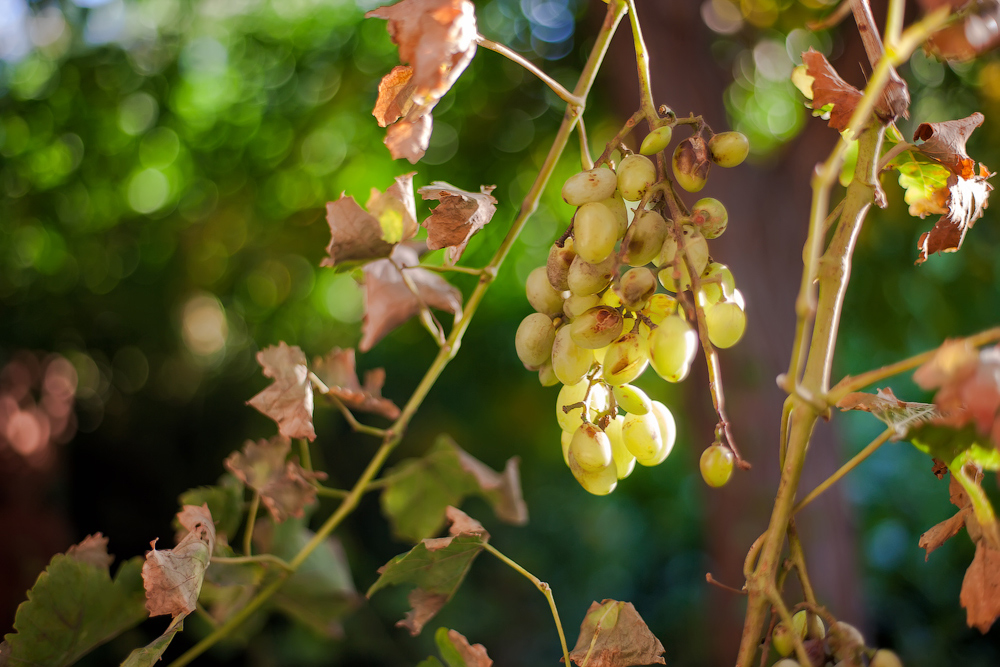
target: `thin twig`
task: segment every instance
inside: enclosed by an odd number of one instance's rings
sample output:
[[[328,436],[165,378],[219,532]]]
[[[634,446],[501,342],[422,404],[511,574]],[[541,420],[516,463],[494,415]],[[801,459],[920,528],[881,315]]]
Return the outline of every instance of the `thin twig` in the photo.
[[[895,434],[895,428],[887,428],[868,445],[829,477],[815,488],[793,508],[793,514],[797,513],[851,471],[872,454]]]
[[[773,608],[777,610],[779,616],[787,628],[794,629],[794,623],[790,612],[781,597],[777,592],[772,590],[769,596]],[[798,633],[794,631],[790,633],[798,660],[801,665],[808,665],[812,664],[805,649],[802,636]]]
[[[255,490],[247,514],[247,521],[244,533],[243,546],[244,556],[252,556],[252,540],[255,524],[256,516],[259,508],[260,498],[260,493]]]
[[[420,315],[419,319],[426,329],[433,337],[440,347],[444,345],[446,339],[443,328],[431,311],[416,285],[408,274],[404,271],[402,266],[396,262],[395,258],[389,257],[388,259],[398,271],[405,285],[411,293],[417,299],[420,309]]]
[[[530,61],[508,47],[504,45],[491,40],[480,34],[475,38],[479,45],[502,55],[521,66],[533,74],[549,87],[563,100],[569,104],[581,109],[585,104],[585,99],[573,94]]]
[[[424,269],[425,270],[441,273],[460,273],[479,277],[484,273],[484,268],[475,268],[456,265],[436,265],[418,264],[411,266],[403,266],[402,269],[404,271]]]
[[[333,394],[328,386],[314,373],[310,372],[308,376],[309,380],[318,391],[329,399],[341,412],[352,429],[357,432],[366,434],[381,438],[384,438],[388,431],[384,429],[367,425],[359,422],[350,410],[337,396]]]
[[[605,149],[595,162],[594,164],[597,165],[608,163],[611,155],[619,146],[624,138],[633,130],[640,120],[646,117],[644,111],[640,110],[634,113],[626,122],[616,135],[608,142]]]
[[[594,164],[589,147],[587,132],[582,114],[578,117],[576,130],[578,135],[580,144],[581,162],[582,170],[587,171],[594,168]]]
[[[276,565],[282,569],[287,571],[291,571],[291,566],[284,560],[272,554],[265,553],[251,556],[235,557],[220,557],[214,556],[210,559],[212,563],[232,564],[259,563]]]
[[[710,584],[732,593],[743,596],[747,595],[747,591],[734,588],[721,582],[714,578],[712,574],[709,571],[706,575],[706,582]]]

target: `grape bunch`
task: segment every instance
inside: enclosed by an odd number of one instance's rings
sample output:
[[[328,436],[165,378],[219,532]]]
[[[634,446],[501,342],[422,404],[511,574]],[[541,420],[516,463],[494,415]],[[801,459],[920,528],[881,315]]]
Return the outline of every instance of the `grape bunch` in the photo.
[[[780,657],[771,667],[801,667],[799,662],[789,657],[794,653],[794,635],[801,639],[813,665],[828,665],[838,667],[903,667],[902,661],[893,651],[886,649],[871,649],[865,646],[865,639],[857,628],[839,620],[827,629],[820,617],[802,610],[793,614],[791,630],[782,621],[776,624],[772,633],[772,646]]]
[[[673,190],[661,184],[654,161],[647,157],[666,149],[672,129],[666,125],[647,135],[639,154],[627,154],[616,167],[600,166],[571,176],[561,189],[564,200],[577,209],[567,233],[551,247],[546,265],[534,269],[526,280],[526,297],[535,311],[520,323],[515,338],[516,353],[527,368],[538,371],[543,386],[562,384],[556,408],[565,462],[583,488],[596,495],[606,495],[639,464],[650,467],[663,462],[675,444],[676,428],[670,409],[631,384],[649,366],[666,381],[679,382],[686,378],[700,346],[695,302],[703,312],[707,337],[716,348],[729,348],[742,337],[746,324],[745,304],[728,267],[710,258],[708,242],[724,233],[729,217],[721,201],[703,197],[688,211],[678,202],[666,203]],[[739,165],[749,152],[746,138],[735,131],[713,135],[707,143],[697,135],[678,144],[673,161],[674,180],[689,192],[702,189],[711,162],[724,166]],[[700,459],[704,478],[712,487],[726,484],[733,470],[734,453],[717,438]]]

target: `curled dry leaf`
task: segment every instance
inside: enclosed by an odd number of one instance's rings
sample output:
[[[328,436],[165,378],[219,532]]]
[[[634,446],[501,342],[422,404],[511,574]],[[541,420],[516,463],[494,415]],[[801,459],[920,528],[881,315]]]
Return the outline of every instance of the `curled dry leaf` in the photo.
[[[390,400],[382,397],[381,390],[385,380],[385,372],[382,368],[366,371],[364,387],[359,381],[356,370],[355,350],[351,348],[347,349],[334,348],[324,357],[315,359],[313,365],[314,372],[329,389],[329,394],[334,396],[350,409],[379,414],[389,419],[396,419],[400,413],[399,408]]]
[[[311,480],[325,478],[325,474],[307,472],[294,460],[285,462],[290,449],[290,441],[280,435],[269,440],[247,441],[242,452],[233,452],[224,462],[225,467],[244,483],[261,494],[261,499],[270,512],[276,522],[281,522],[292,516],[300,518],[304,515],[304,508],[316,500],[316,491]]]
[[[665,648],[653,634],[631,603],[605,599],[600,603],[593,601],[582,624],[577,642],[569,658],[578,665],[586,664],[590,667],[627,667],[635,665],[666,664],[663,655]]]
[[[808,76],[813,78],[811,89],[813,95],[812,108],[819,109],[829,104],[833,105],[830,115],[829,126],[842,132],[846,130],[856,107],[862,96],[861,91],[844,81],[833,67],[822,54],[811,48],[802,55]]]
[[[973,131],[983,123],[985,116],[977,112],[966,118],[935,123],[921,123],[913,134],[913,140],[924,142],[918,146],[918,150],[933,160],[943,165],[953,173],[968,179],[975,175],[974,162],[966,153],[966,144]]]
[[[907,402],[897,399],[890,388],[878,389],[877,395],[861,392],[854,392],[847,395],[836,404],[842,411],[857,410],[869,412],[887,425],[895,430],[897,438],[904,436],[908,430],[916,424],[937,416],[937,411],[934,405],[914,402]]]
[[[321,266],[334,266],[346,268],[375,259],[388,257],[396,244],[413,238],[418,231],[412,182],[413,172],[396,177],[394,184],[383,193],[372,187],[366,211],[351,197],[343,194],[336,202],[327,202],[327,219],[331,232],[331,240],[327,248],[328,257],[321,262]]]
[[[497,200],[490,194],[497,186],[481,186],[479,194],[466,191],[444,182],[437,181],[417,190],[424,200],[438,200],[440,203],[423,223],[428,231],[428,249],[433,250],[448,247],[448,260],[453,264],[460,258],[471,236],[484,227],[492,218],[496,211]]]
[[[77,544],[73,545],[66,551],[66,555],[74,558],[82,562],[88,563],[104,570],[108,570],[114,560],[114,556],[108,553],[107,548],[109,540],[99,532],[92,535],[88,535],[84,540]]]
[[[1000,615],[1000,551],[991,548],[984,539],[977,543],[975,556],[964,577],[960,597],[961,604],[967,611],[967,624],[985,634]]]
[[[439,275],[425,269],[415,268],[407,270],[407,275],[415,287],[416,294],[407,286],[399,267],[416,267],[418,263],[417,251],[405,245],[397,245],[389,258],[372,262],[363,268],[366,299],[362,338],[357,348],[363,352],[368,351],[387,334],[420,312],[422,302],[429,307],[453,313],[456,320],[462,316],[462,293]]]
[[[147,555],[142,570],[142,575],[146,592],[146,606],[150,616],[165,615],[177,616],[189,614],[195,610],[196,604],[215,543],[215,526],[206,504],[201,507],[187,505],[177,515],[178,522],[190,532],[172,550],[156,550],[156,539],[151,544],[153,548]]]
[[[938,389],[934,401],[941,413],[936,423],[958,429],[970,424],[974,425],[979,434],[992,438],[993,446],[1000,450],[1000,346],[988,348],[977,351],[964,341],[947,341],[938,350],[932,359],[919,368],[914,374],[914,379],[923,389]]]
[[[413,164],[422,157],[428,146],[432,123],[431,111],[444,94],[448,91],[471,61],[476,49],[477,29],[473,4],[468,0],[404,0],[394,5],[378,8],[367,13],[366,17],[387,18],[389,35],[399,48],[400,60],[410,67],[397,67],[384,77],[379,86],[379,95],[373,113],[383,127],[392,124],[384,141],[395,159],[406,158]]]
[[[276,422],[282,435],[289,438],[305,438],[311,441],[316,438],[312,420],[313,408],[313,395],[304,353],[299,347],[280,342],[278,346],[271,346],[257,353],[257,361],[262,366],[264,375],[275,380],[272,384],[248,401],[250,405]]]
[[[989,194],[994,187],[986,181],[994,175],[980,164],[979,174],[967,179],[952,173],[947,182],[947,213],[938,220],[932,230],[921,235],[918,244],[919,254],[916,264],[921,264],[932,254],[940,252],[955,252],[960,248],[967,232],[982,215],[987,206]]]

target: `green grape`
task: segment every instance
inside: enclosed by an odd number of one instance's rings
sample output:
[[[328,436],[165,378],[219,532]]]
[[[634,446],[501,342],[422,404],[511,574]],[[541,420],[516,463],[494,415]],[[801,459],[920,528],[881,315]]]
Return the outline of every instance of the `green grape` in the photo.
[[[836,660],[846,660],[853,657],[857,651],[864,648],[865,644],[863,636],[857,628],[844,622],[838,621],[831,626],[827,634],[827,640],[832,654]]]
[[[617,232],[617,238],[621,239],[624,235],[628,226],[629,218],[629,212],[625,203],[620,194],[616,192],[614,196],[600,202],[611,211],[618,225]]]
[[[641,155],[653,155],[663,150],[669,145],[672,135],[672,128],[669,126],[662,126],[651,131],[643,140],[641,144],[640,151]]]
[[[639,201],[645,193],[648,187],[656,181],[656,169],[654,163],[648,158],[642,155],[631,154],[625,157],[618,166],[618,189],[624,199],[631,201]]]
[[[728,220],[727,210],[719,200],[712,198],[703,198],[695,203],[691,212],[691,220],[700,230],[707,240],[719,237],[726,229]]]
[[[705,310],[705,323],[709,339],[716,348],[725,349],[733,346],[741,339],[746,327],[746,317],[745,312],[736,301],[725,301],[714,304]]]
[[[603,373],[605,382],[613,386],[630,382],[640,375],[645,369],[649,361],[647,346],[638,331],[634,330],[623,335],[609,346],[603,361]]]
[[[629,384],[624,384],[612,387],[612,391],[616,404],[626,412],[637,415],[643,415],[648,413],[652,408],[652,401],[642,389]]]
[[[614,291],[618,296],[623,306],[630,310],[640,310],[644,308],[656,290],[657,282],[655,274],[650,270],[644,267],[637,267],[629,270],[622,276]]]
[[[671,452],[676,441],[676,435],[677,433],[675,420],[670,410],[662,403],[658,401],[652,401],[652,414],[656,416],[661,435],[663,446],[659,458],[644,465],[657,465],[663,462]]]
[[[577,254],[585,260],[593,264],[601,262],[613,252],[618,239],[618,231],[619,225],[614,213],[600,202],[591,202],[583,205],[578,209],[574,219],[574,248]]]
[[[722,167],[735,167],[742,163],[749,154],[749,142],[746,136],[739,132],[732,131],[716,134],[707,142],[712,161]]]
[[[879,649],[873,654],[868,667],[903,667],[903,664],[900,658],[893,652],[887,649]]]
[[[647,210],[637,213],[622,242],[623,254],[624,261],[632,266],[642,266],[652,261],[660,252],[668,233],[667,224],[661,215],[654,211]]]
[[[772,645],[778,654],[783,657],[791,655],[794,650],[794,639],[793,634],[783,622],[779,622],[775,627],[772,634]],[[703,477],[706,476],[703,469]],[[704,460],[704,453],[701,458]]]
[[[699,136],[693,136],[686,139],[679,143],[675,149],[672,159],[672,168],[675,180],[682,188],[689,192],[698,192],[705,186],[711,163],[708,158],[708,152],[703,139]]]
[[[670,382],[679,382],[687,376],[698,349],[698,335],[682,315],[668,315],[649,336],[648,345],[650,363],[658,375]]]
[[[594,361],[594,355],[592,350],[580,347],[573,340],[569,326],[563,326],[556,332],[552,349],[552,361],[553,371],[563,384],[572,385],[580,381],[590,369]]]
[[[611,444],[612,453],[617,473],[618,480],[624,479],[630,475],[634,469],[636,462],[635,458],[628,450],[624,443],[622,435],[622,429],[624,422],[624,416],[618,415],[609,422],[605,430]]]
[[[563,459],[568,468],[570,465],[569,454],[569,450],[575,431],[565,431],[561,431],[561,442]]]
[[[826,631],[824,623],[818,615],[809,613],[805,610],[800,610],[793,615],[793,626],[802,638],[819,639],[823,639],[826,635]]]
[[[573,322],[568,325],[573,340],[578,346],[590,350],[604,348],[619,338],[622,332],[624,321],[621,313],[609,306],[596,306],[579,315]]]
[[[570,267],[568,278],[568,284],[571,292],[577,295],[584,296],[598,293],[610,284],[613,275],[618,263],[614,255],[610,256],[598,264],[593,264],[578,256],[573,261]]]
[[[704,450],[700,459],[700,469],[704,480],[709,486],[716,487],[724,486],[729,480],[733,472],[734,456],[730,449],[718,444],[714,444]]]
[[[658,255],[653,261],[654,265],[658,267],[672,265],[677,257],[677,250],[678,248],[677,241],[672,231],[668,227],[668,233],[665,238]],[[683,219],[681,222],[687,222],[687,219]]]
[[[532,313],[522,320],[515,335],[515,346],[518,357],[526,366],[538,368],[551,357],[552,347],[555,336],[555,329],[551,320],[548,316],[541,313]]]
[[[597,472],[609,466],[613,462],[610,440],[603,430],[591,423],[583,423],[574,433],[570,445],[569,456],[575,459],[578,465],[587,472]]]
[[[562,313],[564,296],[550,284],[547,274],[546,267],[536,267],[528,276],[525,287],[527,299],[533,308],[538,312],[553,317]]]
[[[565,201],[572,206],[580,206],[585,203],[598,202],[613,196],[617,186],[617,176],[613,171],[605,167],[600,167],[578,173],[567,179],[562,188],[562,196]]]
[[[658,419],[651,409],[647,414],[641,415],[626,413],[624,417],[622,428],[622,440],[628,450],[636,459],[639,464],[649,465],[651,461],[658,459],[663,449],[663,442]]]
[[[547,359],[544,363],[540,365],[538,371],[540,384],[544,387],[553,386],[560,383],[556,376],[552,367],[551,359]]]
[[[569,269],[572,262],[576,255],[574,248],[574,243],[572,238],[567,238],[562,248],[555,244],[550,249],[546,265],[546,270],[549,281],[553,288],[559,291],[563,291],[569,289],[568,280]]]
[[[701,278],[701,288],[699,293],[700,301],[703,307],[714,304],[725,298],[731,297],[735,288],[734,276],[726,265],[716,262],[711,262],[707,267]]]
[[[596,294],[581,296],[572,293],[565,301],[563,305],[563,313],[571,320],[575,319],[581,314],[601,303],[601,298]]]
[[[675,298],[662,293],[652,295],[647,305],[641,312],[645,316],[655,324],[659,324],[667,316],[675,313],[677,309],[677,302]]]
[[[568,457],[570,470],[580,485],[588,492],[594,495],[607,495],[616,489],[618,479],[617,471],[613,459],[608,466],[597,471],[591,472],[584,470],[570,453]]]
[[[667,289],[674,292],[685,291],[691,287],[690,270],[688,264],[689,259],[696,273],[700,276],[707,266],[709,261],[709,255],[707,242],[702,234],[689,225],[684,225],[681,230],[684,237],[687,261],[679,251],[675,252],[671,260],[658,274],[661,283]],[[666,249],[666,242],[660,258],[670,256]]]
[[[591,388],[589,382],[585,380],[572,385],[566,385],[561,388],[556,401],[556,415],[559,426],[564,432],[574,433],[583,422],[582,415],[583,407],[576,407],[567,412],[562,409],[566,406],[583,402],[586,395],[587,399],[588,421],[596,421],[600,415],[609,409],[611,396],[609,391],[602,383],[595,383]],[[588,395],[588,386],[590,390]]]

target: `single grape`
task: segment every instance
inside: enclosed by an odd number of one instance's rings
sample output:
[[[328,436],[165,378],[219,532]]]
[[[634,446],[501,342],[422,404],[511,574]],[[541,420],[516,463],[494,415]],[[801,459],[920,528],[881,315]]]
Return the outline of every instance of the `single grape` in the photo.
[[[741,339],[746,327],[746,318],[745,311],[734,301],[723,301],[708,307],[705,311],[705,322],[709,339],[716,348],[725,349],[733,346]]]
[[[643,465],[657,465],[663,462],[671,452],[676,441],[676,423],[671,412],[662,402],[656,401],[652,401],[652,413],[656,416],[663,443],[663,447],[658,459]]]
[[[794,634],[782,621],[776,624],[772,636],[772,645],[778,654],[783,657],[791,655],[794,650]],[[704,460],[704,453],[701,458]]]
[[[624,261],[632,266],[642,266],[652,261],[660,252],[668,233],[667,224],[661,215],[654,211],[647,210],[637,213],[624,237],[622,244]]]
[[[666,241],[659,257],[665,260],[670,257],[669,261],[664,262],[664,268],[658,273],[660,281],[666,289],[675,292],[685,291],[691,287],[690,271],[692,268],[697,275],[701,275],[705,270],[709,262],[709,252],[707,242],[703,235],[692,225],[682,225],[681,230],[685,252],[681,253],[679,249],[674,250],[672,258]]]
[[[649,361],[648,351],[646,343],[636,330],[623,335],[609,346],[602,365],[605,382],[613,386],[630,382],[640,375],[645,369]]]
[[[612,253],[618,240],[618,222],[614,214],[601,202],[591,202],[583,205],[578,209],[574,219],[574,248],[577,254],[585,260],[591,263],[596,264],[602,261]]]
[[[610,256],[598,264],[593,264],[578,256],[573,261],[570,267],[568,278],[568,283],[570,290],[573,294],[583,296],[597,293],[609,285],[618,263],[614,255]]]
[[[611,444],[612,456],[614,460],[618,478],[619,480],[624,479],[630,475],[634,469],[636,462],[635,458],[628,450],[624,443],[622,435],[622,430],[624,419],[623,415],[618,415],[609,422],[605,430]]]
[[[617,176],[613,171],[605,167],[600,167],[578,173],[570,177],[564,184],[562,190],[562,196],[565,201],[572,206],[578,206],[590,202],[598,202],[613,196],[617,185]]]
[[[556,332],[552,349],[552,364],[554,373],[561,382],[566,385],[573,385],[579,382],[589,370],[594,361],[594,355],[592,350],[579,347],[573,340],[569,326],[563,326]]]
[[[625,233],[629,222],[629,212],[625,203],[620,194],[616,192],[613,197],[603,200],[601,203],[611,211],[618,225],[617,234],[617,238],[621,239]]]
[[[663,450],[664,445],[657,417],[652,411],[643,415],[627,413],[624,417],[622,428],[622,436],[623,442],[630,453],[635,457],[637,462],[642,465],[655,465],[654,461],[658,461]]]
[[[635,267],[626,272],[621,278],[614,291],[618,296],[622,304],[629,310],[639,310],[644,308],[656,290],[657,278],[652,271],[644,267]]]
[[[546,268],[547,276],[552,287],[560,292],[569,289],[568,280],[569,269],[571,264],[576,255],[572,238],[567,238],[561,248],[554,243],[550,250],[547,261]]]
[[[541,313],[532,313],[522,320],[515,335],[515,346],[518,357],[526,366],[539,367],[550,358],[555,334],[555,329],[551,320],[548,316]]]
[[[827,634],[827,640],[832,654],[836,660],[846,660],[855,656],[858,651],[864,648],[865,644],[863,636],[857,628],[844,622],[838,621],[831,626]]]
[[[900,658],[893,652],[887,649],[879,649],[873,654],[868,667],[903,667],[903,664]]]
[[[708,485],[714,487],[724,486],[729,480],[733,472],[734,456],[730,449],[721,445],[713,444],[702,452],[700,460],[700,467],[703,478]]]
[[[562,313],[562,306],[564,297],[561,292],[552,287],[548,279],[546,267],[536,267],[528,276],[525,287],[526,295],[529,302],[536,311],[552,317]]]
[[[563,304],[563,313],[571,320],[575,319],[581,314],[594,307],[600,305],[602,299],[596,294],[581,296],[574,294],[570,294]]]
[[[586,395],[587,399],[588,421],[596,421],[601,413],[606,412],[610,406],[610,391],[601,383],[595,383],[591,388],[589,382],[585,380],[576,384],[563,386],[560,390],[556,403],[556,415],[559,426],[565,432],[574,433],[583,422],[582,415],[583,407],[576,407],[566,412],[563,407],[583,402]]]
[[[818,615],[809,613],[805,610],[800,610],[793,615],[793,626],[802,638],[817,639],[823,639],[826,635],[826,629],[823,621]]]
[[[643,155],[653,155],[665,149],[670,142],[672,135],[672,128],[669,126],[662,126],[651,131],[643,140],[640,147],[640,153]]]
[[[544,387],[553,386],[560,383],[556,376],[552,367],[551,359],[547,359],[544,363],[540,365],[538,371],[540,384]]]
[[[652,296],[647,305],[641,312],[645,316],[651,320],[654,324],[659,324],[667,316],[676,312],[677,308],[677,302],[675,298],[667,294],[659,293]]]
[[[626,412],[637,415],[643,415],[648,413],[652,408],[652,401],[643,390],[630,384],[623,384],[612,387],[612,392],[617,405]]]
[[[682,315],[668,315],[649,336],[648,346],[650,363],[658,375],[670,382],[679,382],[687,376],[698,349],[698,335]]]
[[[594,495],[607,495],[616,489],[618,479],[617,471],[613,459],[608,466],[597,471],[591,472],[584,470],[570,453],[568,457],[570,470],[580,485],[588,492]]]
[[[570,464],[569,455],[569,450],[575,431],[565,431],[561,431],[561,443],[563,458],[565,463],[569,468]]]
[[[691,212],[691,220],[700,230],[706,239],[714,239],[721,235],[727,227],[728,215],[726,208],[719,200],[712,198],[703,198],[695,203]]]
[[[708,158],[708,152],[704,141],[700,136],[696,135],[680,142],[673,153],[672,166],[675,181],[684,189],[689,192],[698,192],[705,186],[711,163]]]
[[[624,321],[621,313],[609,306],[596,306],[579,315],[569,326],[573,341],[582,348],[593,350],[606,347],[619,338],[622,332]]]
[[[732,131],[716,134],[707,142],[712,161],[722,167],[735,167],[742,163],[749,154],[749,142],[746,136],[739,132]]]
[[[575,432],[571,441],[569,453],[570,457],[575,459],[582,469],[588,472],[597,472],[611,464],[613,460],[610,441],[604,431],[592,423],[583,423]]]
[[[726,265],[716,262],[711,262],[707,267],[701,278],[701,289],[699,294],[703,307],[716,303],[725,298],[731,297],[735,288],[734,276]]]
[[[650,159],[642,155],[632,154],[624,158],[618,166],[618,189],[624,199],[631,201],[639,201],[645,193],[648,187],[656,181],[656,167]]]

